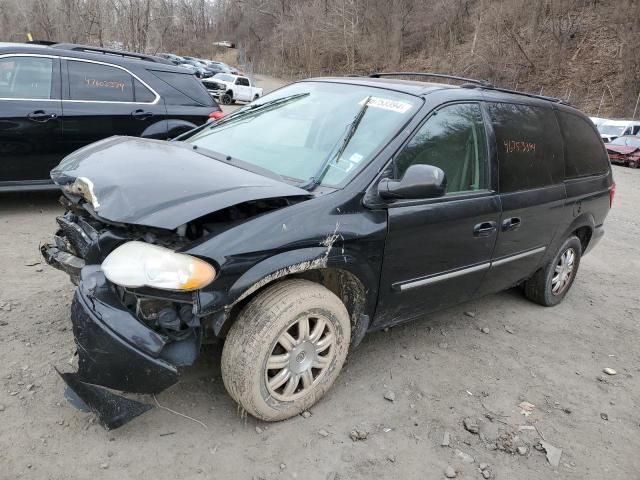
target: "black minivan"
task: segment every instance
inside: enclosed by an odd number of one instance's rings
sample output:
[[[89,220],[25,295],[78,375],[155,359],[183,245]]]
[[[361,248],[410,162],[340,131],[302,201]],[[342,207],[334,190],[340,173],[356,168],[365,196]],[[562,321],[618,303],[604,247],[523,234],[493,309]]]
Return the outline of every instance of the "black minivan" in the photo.
[[[367,332],[425,316],[431,312],[519,285],[529,299],[547,307],[560,303],[575,280],[581,258],[600,240],[615,190],[607,153],[595,127],[583,113],[555,99],[501,90],[481,81],[463,79],[460,86],[409,80],[379,74],[374,77],[322,78],[297,82],[272,93],[218,121],[203,126],[169,142],[114,136],[69,155],[50,175],[63,191],[69,211],[57,219],[59,227],[52,243],[41,248],[48,263],[67,272],[78,286],[70,312],[79,357],[78,372],[61,374],[78,401],[97,413],[104,427],[114,428],[147,408],[110,392],[157,393],[176,382],[182,368],[195,362],[203,343],[224,342],[220,369],[228,392],[249,413],[263,420],[282,420],[305,410],[322,397],[337,377],[349,349],[357,346]]]
[[[72,44],[58,44],[46,45],[0,43],[0,157],[2,161],[0,172],[0,191],[27,190],[57,188],[51,181],[48,173],[64,156],[81,147],[112,135],[124,135],[160,139],[171,138],[222,115],[221,109],[194,75],[166,60],[157,57]]]

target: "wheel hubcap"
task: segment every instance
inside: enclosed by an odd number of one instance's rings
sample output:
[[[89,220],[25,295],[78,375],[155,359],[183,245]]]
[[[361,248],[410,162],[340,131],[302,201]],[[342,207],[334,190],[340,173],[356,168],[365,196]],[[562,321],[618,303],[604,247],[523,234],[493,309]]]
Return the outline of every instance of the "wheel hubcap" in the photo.
[[[553,295],[558,295],[564,292],[569,284],[574,271],[575,251],[573,248],[568,248],[560,257],[554,271],[554,274],[552,278],[552,291]]]
[[[303,395],[316,385],[319,379],[324,375],[335,355],[336,337],[333,324],[325,318],[319,315],[305,315],[297,320],[284,331],[280,335],[273,347],[265,367],[265,375],[266,383],[269,393],[275,398],[282,401],[291,401]]]

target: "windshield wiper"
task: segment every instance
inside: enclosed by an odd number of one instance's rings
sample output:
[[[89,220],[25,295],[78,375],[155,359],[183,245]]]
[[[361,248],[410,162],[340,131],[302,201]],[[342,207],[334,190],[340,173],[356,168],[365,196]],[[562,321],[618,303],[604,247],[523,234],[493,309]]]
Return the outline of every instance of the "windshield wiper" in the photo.
[[[365,100],[362,106],[357,113],[352,121],[348,126],[343,136],[339,138],[335,145],[331,149],[329,153],[325,158],[316,172],[303,183],[300,188],[310,191],[320,184],[321,180],[330,164],[335,160],[340,158],[348,146],[368,108],[368,103],[372,96],[368,96]],[[339,149],[335,153],[333,153],[339,144],[340,145]]]

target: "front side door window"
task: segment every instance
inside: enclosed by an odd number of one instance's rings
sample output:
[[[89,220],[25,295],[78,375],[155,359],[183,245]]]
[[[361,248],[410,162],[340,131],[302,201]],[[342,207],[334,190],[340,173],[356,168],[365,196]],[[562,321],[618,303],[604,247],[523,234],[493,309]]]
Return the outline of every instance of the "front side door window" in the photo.
[[[43,57],[22,57],[17,56],[13,57],[0,58],[0,98],[5,99],[27,99],[31,100],[40,99],[48,100],[49,99],[56,98],[55,91],[52,97],[53,63],[55,59]]]
[[[471,103],[448,105],[435,112],[425,123],[396,158],[395,163],[395,177],[400,179],[409,166],[415,164],[425,164],[435,166],[443,170],[447,180],[447,194],[476,191],[489,189],[490,185],[489,164],[485,131],[479,104]]]

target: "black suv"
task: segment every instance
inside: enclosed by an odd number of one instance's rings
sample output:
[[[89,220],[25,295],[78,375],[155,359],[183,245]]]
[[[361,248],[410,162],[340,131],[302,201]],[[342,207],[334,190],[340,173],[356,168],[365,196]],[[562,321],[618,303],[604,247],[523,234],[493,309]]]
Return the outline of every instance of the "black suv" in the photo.
[[[163,59],[156,57],[71,44],[36,45],[30,44],[0,44],[0,156],[2,163],[0,174],[0,191],[57,188],[50,181],[49,172],[64,156],[85,145],[112,135],[125,135],[161,139],[171,138],[206,122],[210,116],[221,117],[221,110],[195,76]]]
[[[317,78],[288,85],[220,120],[168,142],[121,137],[104,140],[68,156],[51,174],[66,196],[69,211],[59,218],[55,242],[41,248],[48,263],[69,273],[78,286],[70,313],[79,356],[79,372],[62,374],[67,383],[107,427],[115,427],[146,408],[126,400],[116,417],[110,408],[120,404],[106,388],[135,393],[157,393],[178,381],[179,368],[194,363],[204,342],[224,341],[221,369],[228,393],[249,413],[264,420],[283,420],[312,406],[333,384],[349,351],[370,331],[421,317],[430,312],[519,285],[530,300],[549,307],[560,303],[574,282],[581,259],[603,236],[603,223],[613,201],[614,185],[606,150],[595,127],[581,112],[555,99],[501,90],[483,82],[465,80],[461,86],[389,78]]]

